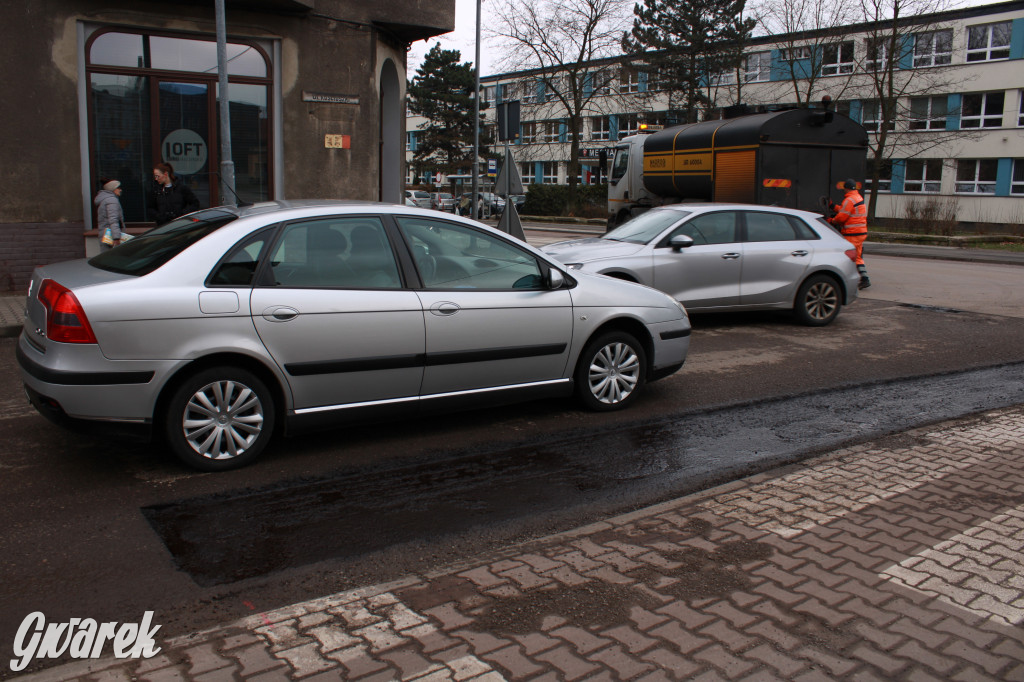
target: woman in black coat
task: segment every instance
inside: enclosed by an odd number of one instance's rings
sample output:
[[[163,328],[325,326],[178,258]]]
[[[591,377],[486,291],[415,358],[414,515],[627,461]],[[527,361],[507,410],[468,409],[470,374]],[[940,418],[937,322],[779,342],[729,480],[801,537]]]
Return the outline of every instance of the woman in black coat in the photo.
[[[200,208],[199,202],[192,191],[174,174],[172,165],[165,163],[156,163],[153,168],[154,185],[148,199],[148,208],[150,216],[159,226]]]

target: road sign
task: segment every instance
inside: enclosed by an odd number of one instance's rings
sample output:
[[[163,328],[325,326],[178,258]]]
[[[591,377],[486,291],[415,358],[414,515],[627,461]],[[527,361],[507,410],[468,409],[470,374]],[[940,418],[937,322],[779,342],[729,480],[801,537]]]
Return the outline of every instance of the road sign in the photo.
[[[489,159],[488,162],[487,175],[490,177],[495,177],[497,174],[497,159]]]

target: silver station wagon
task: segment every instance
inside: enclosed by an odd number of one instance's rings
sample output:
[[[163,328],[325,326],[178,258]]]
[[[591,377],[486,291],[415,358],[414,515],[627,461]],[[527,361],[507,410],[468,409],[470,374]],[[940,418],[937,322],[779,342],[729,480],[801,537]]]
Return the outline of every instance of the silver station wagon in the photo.
[[[186,463],[201,470],[222,470],[246,464],[264,450],[275,431],[389,418],[401,415],[576,393],[590,410],[613,410],[629,405],[647,382],[672,374],[684,364],[691,328],[684,307],[661,292],[635,284],[565,270],[555,260],[506,234],[467,219],[390,204],[307,201],[207,209],[193,213],[89,259],[44,266],[34,272],[28,293],[27,317],[16,352],[29,398],[41,413],[64,425],[113,422],[143,425]]]
[[[675,204],[649,210],[601,237],[554,243],[544,247],[543,252],[565,264],[571,273],[590,272],[642,283],[660,289],[682,302],[690,313],[703,312],[784,309],[792,310],[800,322],[812,326],[828,325],[838,316],[843,305],[856,300],[860,278],[855,265],[855,248],[818,215],[804,211],[775,207],[734,204]]]

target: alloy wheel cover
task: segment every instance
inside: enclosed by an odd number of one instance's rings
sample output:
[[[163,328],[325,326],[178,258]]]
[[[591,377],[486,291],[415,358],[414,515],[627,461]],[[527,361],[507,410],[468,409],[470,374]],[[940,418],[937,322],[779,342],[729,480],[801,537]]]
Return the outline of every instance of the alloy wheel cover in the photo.
[[[183,435],[194,451],[203,457],[215,460],[231,459],[242,454],[252,446],[262,433],[264,421],[263,406],[256,393],[239,381],[221,380],[206,385],[195,392],[186,405],[182,421]]]
[[[611,405],[621,402],[633,393],[639,380],[641,368],[638,356],[630,345],[620,342],[613,342],[602,347],[594,356],[590,363],[588,381],[591,394],[600,402]]]

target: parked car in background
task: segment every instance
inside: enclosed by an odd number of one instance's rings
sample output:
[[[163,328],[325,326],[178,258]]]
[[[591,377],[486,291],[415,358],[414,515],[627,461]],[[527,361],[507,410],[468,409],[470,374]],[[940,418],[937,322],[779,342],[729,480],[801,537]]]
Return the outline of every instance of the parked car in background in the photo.
[[[435,192],[430,194],[430,208],[441,211],[452,212],[455,208],[455,198],[449,193]]]
[[[648,210],[601,237],[553,243],[541,249],[566,265],[571,272],[591,272],[638,282],[665,291],[684,304],[689,312],[783,309],[792,309],[800,321],[811,326],[827,325],[837,317],[843,305],[853,302],[858,294],[859,275],[855,263],[855,249],[819,215],[799,210],[764,206],[719,204],[677,204]]]
[[[418,207],[423,208],[431,208],[431,194],[425,191],[415,190],[405,190],[405,196],[413,200]]]
[[[336,425],[542,397],[577,395],[590,410],[615,410],[632,404],[646,383],[678,371],[688,352],[690,325],[685,309],[669,296],[649,288],[584,273],[568,274],[560,264],[512,236],[471,220],[416,208],[380,203],[306,201],[204,209],[155,229],[91,258],[43,266],[34,270],[26,302],[27,314],[16,352],[27,394],[40,412],[59,424],[132,424],[148,428],[186,464],[208,472],[241,466],[258,457],[281,427],[293,430],[318,424]]]
[[[519,195],[511,195],[511,199],[512,199],[515,205],[518,212],[521,212],[525,204],[526,200],[526,194],[521,194]]]

